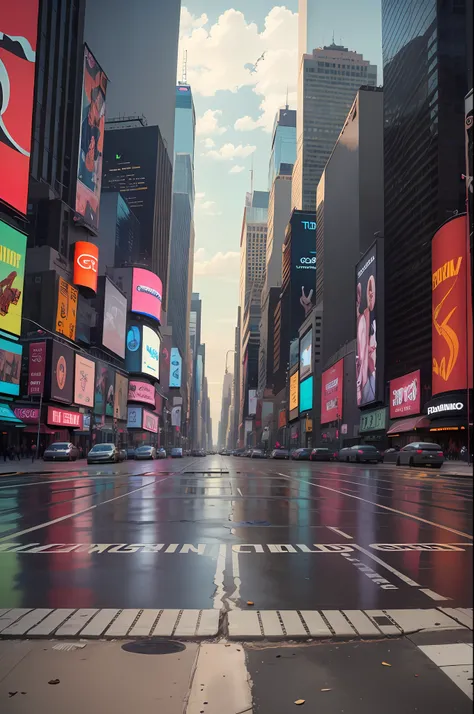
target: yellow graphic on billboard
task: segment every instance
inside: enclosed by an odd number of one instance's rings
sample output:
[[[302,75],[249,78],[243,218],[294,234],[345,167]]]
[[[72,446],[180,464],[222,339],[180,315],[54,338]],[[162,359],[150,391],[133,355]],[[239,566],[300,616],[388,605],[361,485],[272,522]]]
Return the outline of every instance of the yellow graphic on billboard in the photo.
[[[77,304],[79,291],[62,278],[59,278],[56,324],[56,331],[75,341],[76,333]]]
[[[23,301],[26,247],[27,236],[0,220],[0,329],[15,335],[21,335],[21,322]]]
[[[299,376],[297,371],[290,378],[290,389],[289,406],[290,412],[298,408],[299,400],[298,390],[299,388]]]

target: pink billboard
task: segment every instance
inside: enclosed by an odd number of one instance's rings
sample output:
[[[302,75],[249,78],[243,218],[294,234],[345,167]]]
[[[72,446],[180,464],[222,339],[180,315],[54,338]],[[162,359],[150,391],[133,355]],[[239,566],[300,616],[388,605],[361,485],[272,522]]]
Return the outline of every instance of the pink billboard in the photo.
[[[158,432],[158,427],[159,423],[158,418],[155,414],[145,410],[143,412],[143,420],[142,427],[144,430],[156,433]]]
[[[128,402],[135,402],[146,403],[155,407],[155,388],[149,383],[137,380],[132,380],[129,382],[128,395]]]
[[[157,275],[148,270],[140,268],[133,268],[131,311],[137,313],[142,314],[161,322],[162,294],[162,281]]]
[[[390,381],[390,419],[412,415],[416,415],[420,413],[421,406],[420,383],[420,369]]]
[[[74,403],[92,408],[94,404],[95,368],[95,363],[76,352],[75,361]]]
[[[27,424],[37,424],[39,419],[40,412],[39,408],[29,407],[15,407],[13,411],[16,417],[20,419]]]
[[[75,412],[59,408],[48,406],[47,421],[48,425],[53,426],[76,428],[81,429],[83,424],[83,415],[78,412]]]
[[[322,374],[321,397],[321,424],[327,423],[338,419],[342,419],[343,397],[343,389],[344,361],[341,359]]]
[[[46,353],[46,342],[32,342],[29,346],[29,361],[28,384],[28,395],[39,395],[43,394],[45,375]]]

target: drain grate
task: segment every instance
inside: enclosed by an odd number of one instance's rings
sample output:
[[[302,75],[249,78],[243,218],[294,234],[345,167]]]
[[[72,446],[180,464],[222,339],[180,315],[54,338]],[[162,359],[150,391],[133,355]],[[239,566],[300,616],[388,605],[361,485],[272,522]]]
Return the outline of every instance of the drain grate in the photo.
[[[157,638],[151,638],[125,643],[121,649],[130,653],[150,655],[163,655],[172,654],[184,651],[186,648],[184,644],[179,642],[175,642],[170,640]]]

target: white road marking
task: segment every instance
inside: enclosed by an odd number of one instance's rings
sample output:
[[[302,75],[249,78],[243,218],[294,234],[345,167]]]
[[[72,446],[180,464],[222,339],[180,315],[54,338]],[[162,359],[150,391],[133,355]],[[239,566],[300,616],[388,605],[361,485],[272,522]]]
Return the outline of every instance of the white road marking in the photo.
[[[353,537],[347,534],[341,530],[335,527],[326,526],[328,527],[327,528],[347,539],[353,539]]]
[[[452,599],[439,594],[435,592],[428,588],[420,588],[420,591],[432,599],[436,601],[446,601]]]
[[[216,588],[214,595],[213,602],[214,609],[220,609],[222,606],[224,591],[224,576],[226,560],[227,548],[226,544],[221,544],[219,547],[219,553],[217,557],[216,569],[214,577],[214,584]]]
[[[391,572],[408,585],[414,587],[422,587],[418,583],[413,580],[396,569],[386,563],[377,556],[371,553],[361,546],[354,544],[353,545],[354,548],[360,551],[383,567]]]
[[[228,600],[230,609],[235,609],[236,605],[235,603],[240,599],[240,591],[241,581],[240,576],[239,557],[239,553],[232,546],[232,572],[234,587],[233,593],[229,596]]]
[[[237,488],[237,490],[240,496],[243,497],[243,494],[240,488]]]

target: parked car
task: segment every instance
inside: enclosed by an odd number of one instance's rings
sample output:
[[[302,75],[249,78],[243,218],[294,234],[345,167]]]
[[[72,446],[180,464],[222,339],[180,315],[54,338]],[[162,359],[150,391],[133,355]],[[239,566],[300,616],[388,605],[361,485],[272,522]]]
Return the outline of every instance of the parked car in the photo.
[[[227,456],[231,454],[230,453],[227,449],[221,449],[223,450],[219,451],[219,454],[223,456]]]
[[[171,458],[182,458],[183,456],[183,451],[181,447],[172,447],[170,453]]]
[[[400,447],[396,446],[385,450],[383,457],[384,464],[385,463],[397,463],[399,454],[400,452]]]
[[[126,448],[127,454],[127,459],[134,459],[135,457],[135,448],[133,447],[128,447]]]
[[[156,458],[156,451],[155,447],[148,445],[142,445],[135,450],[135,460],[144,460],[148,459],[152,460]]]
[[[279,449],[274,449],[271,453],[270,458],[275,459],[289,459],[289,452],[287,449],[283,449],[277,448]]]
[[[244,455],[245,449],[241,448],[240,448],[233,451],[232,455],[236,457],[240,457]]]
[[[167,453],[164,447],[160,447],[157,451],[157,457],[158,459],[162,459],[167,458]]]
[[[442,449],[438,444],[426,442],[413,442],[403,447],[398,454],[397,465],[420,466],[430,465],[434,468],[440,469],[444,462],[444,455]]]
[[[119,461],[123,461],[127,460],[127,450],[123,448],[122,448],[120,449],[119,450]]]
[[[242,455],[242,456],[250,458],[252,451],[252,449],[251,448],[247,448]]]
[[[87,460],[88,464],[108,462],[118,462],[119,458],[119,451],[115,445],[110,443],[95,444],[88,453]]]
[[[266,458],[265,452],[261,449],[260,449],[254,448],[256,449],[252,449],[250,454],[250,458]]]
[[[317,447],[312,449],[310,456],[310,461],[332,461],[334,458],[334,452],[328,448],[322,447]]]
[[[191,453],[191,456],[194,457],[204,457],[206,456],[206,452],[202,449],[193,449]]]
[[[310,458],[311,453],[312,449],[308,448],[298,448],[293,451],[291,455],[291,458],[295,460],[309,460]]]
[[[339,461],[362,463],[374,462],[375,463],[380,463],[383,459],[382,455],[374,446],[362,444],[363,445],[355,445],[351,447],[346,447],[340,450],[338,457]]]
[[[72,461],[76,461],[79,455],[79,450],[75,445],[69,442],[54,442],[44,450],[43,461],[57,461],[61,460]]]

